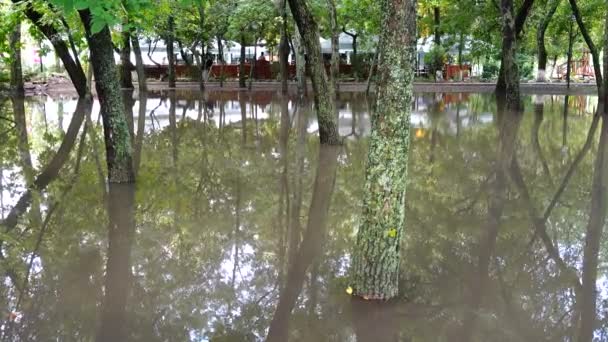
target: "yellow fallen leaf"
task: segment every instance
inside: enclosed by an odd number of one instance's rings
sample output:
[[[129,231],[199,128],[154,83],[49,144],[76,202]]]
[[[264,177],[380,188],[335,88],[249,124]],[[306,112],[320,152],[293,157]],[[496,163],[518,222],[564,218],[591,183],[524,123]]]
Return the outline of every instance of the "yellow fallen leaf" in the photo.
[[[391,228],[393,229],[390,229],[387,233],[388,236],[392,238],[395,238],[397,235],[397,230],[395,228]]]
[[[350,286],[346,288],[346,292],[348,295],[352,295],[353,291],[352,286],[351,288]]]

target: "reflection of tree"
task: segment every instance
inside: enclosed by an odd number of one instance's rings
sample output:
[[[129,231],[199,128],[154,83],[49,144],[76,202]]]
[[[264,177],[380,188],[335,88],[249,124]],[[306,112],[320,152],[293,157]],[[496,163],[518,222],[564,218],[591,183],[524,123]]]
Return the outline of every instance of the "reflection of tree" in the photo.
[[[336,179],[338,147],[321,145],[319,151],[319,160],[308,217],[306,230],[295,259],[290,261],[286,284],[281,293],[268,333],[266,341],[288,341],[288,327],[291,312],[300,293],[306,277],[306,272],[312,263],[315,257],[321,254],[323,250],[323,241],[326,236],[326,229],[327,217]]]

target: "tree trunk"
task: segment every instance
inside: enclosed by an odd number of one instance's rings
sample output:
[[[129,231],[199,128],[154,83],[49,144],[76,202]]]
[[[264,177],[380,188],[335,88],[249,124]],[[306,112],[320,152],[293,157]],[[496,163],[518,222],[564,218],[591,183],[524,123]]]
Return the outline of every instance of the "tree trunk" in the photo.
[[[22,69],[21,54],[21,20],[17,19],[15,24],[10,34],[9,39],[9,43],[11,50],[10,61],[10,83],[11,93],[16,96],[24,96],[24,85]]]
[[[205,49],[206,43],[204,38],[205,26],[205,14],[203,4],[202,2],[197,2],[197,6],[199,17],[199,36],[198,38],[200,42],[202,49],[203,54],[202,55],[200,74],[199,87],[200,91],[204,91],[205,87],[205,74],[207,66],[207,57],[205,53]]]
[[[99,328],[96,338],[96,342],[109,342],[128,341],[129,334],[126,305],[132,281],[131,266],[131,251],[135,229],[135,186],[131,184],[110,184],[109,190],[108,211],[109,221],[108,230],[109,234],[108,257],[106,266],[105,287],[105,295],[103,301]]]
[[[592,39],[584,23],[580,12],[577,5],[576,0],[569,0],[572,10],[577,22],[580,31],[591,53],[593,61],[594,71],[597,86],[598,90],[598,95],[601,99],[604,93],[600,60],[599,56],[599,52]]]
[[[298,93],[300,95],[307,95],[306,69],[306,64],[305,49],[302,43],[302,37],[300,33],[298,28],[296,26],[293,42],[296,58],[296,74]]]
[[[120,79],[122,88],[130,89],[134,88],[133,84],[131,71],[132,69],[132,64],[130,59],[131,51],[131,34],[127,27],[123,25],[123,30],[121,34],[123,46],[120,52],[121,67],[120,69],[121,73],[121,77]]]
[[[287,1],[285,0],[280,1],[280,6],[279,10],[281,15],[282,21],[280,32],[281,36],[280,40],[279,49],[280,74],[281,80],[281,93],[285,96],[288,92],[289,70],[289,44],[287,34]]]
[[[400,264],[400,247],[404,232],[405,208],[405,197],[409,148],[409,137],[411,105],[413,98],[413,69],[416,53],[416,0],[390,0],[382,2],[385,15],[382,26],[382,42],[378,74],[376,109],[372,117],[372,131],[369,148],[362,216],[356,243],[353,262],[353,294],[366,299],[387,300],[397,296]]]
[[[80,10],[80,16],[85,28],[88,44],[90,49],[91,61],[96,82],[96,89],[100,104],[100,111],[103,121],[108,173],[108,179],[110,183],[129,183],[135,181],[133,172],[131,140],[122,102],[122,96],[115,63],[110,32],[108,26],[95,34],[91,34],[91,13],[87,10]]]
[[[566,76],[567,86],[568,90],[570,88],[571,78],[571,69],[573,53],[574,36],[573,27],[573,23],[571,22],[570,21],[569,34],[568,50],[567,57],[567,67]]]
[[[241,48],[240,54],[239,75],[239,87],[242,88],[246,88],[245,71],[245,63],[246,53],[245,40],[244,33],[241,33],[241,42],[240,40]]]
[[[223,87],[224,83],[224,69],[225,63],[223,46],[221,37],[219,35],[217,38],[219,60],[221,64],[220,71],[220,87]]]
[[[335,114],[335,106],[331,94],[331,87],[328,83],[323,60],[321,54],[321,49],[317,24],[308,5],[305,0],[289,0],[290,7],[299,30],[302,35],[302,41],[306,51],[308,58],[307,62],[310,68],[314,96],[314,100],[319,128],[320,142],[323,144],[340,144],[341,140],[339,136]]]
[[[502,60],[501,67],[504,77],[504,92],[496,91],[500,101],[504,101],[507,111],[511,110],[518,111],[521,106],[519,83],[519,73],[518,66],[516,62],[517,42],[517,34],[514,15],[513,0],[501,0],[500,7],[502,19]]]
[[[137,34],[131,34],[131,40],[136,61],[136,66],[138,81],[138,87],[140,92],[147,92],[147,81],[145,73],[144,63],[143,62],[141,50],[139,42],[139,38]]]
[[[440,19],[441,21],[440,14],[440,7],[436,5],[433,9],[434,15],[434,42],[436,46],[440,46],[441,44]]]
[[[578,335],[578,342],[591,342],[594,336],[594,332],[597,327],[597,289],[596,285],[597,281],[599,248],[603,233],[603,228],[606,220],[608,184],[608,124],[606,121],[606,116],[603,116],[600,140],[596,157],[593,179],[593,183],[591,189],[591,201],[589,221],[586,232],[583,261],[582,282],[583,289],[581,302],[579,306],[581,310],[580,325]]]
[[[175,62],[174,43],[175,33],[174,20],[174,16],[169,16],[168,21],[168,30],[166,40],[167,49],[168,67],[168,80],[170,88],[176,88],[176,75]]]
[[[323,242],[326,237],[326,226],[331,199],[334,190],[337,168],[338,147],[334,146],[320,145],[319,150],[319,161],[313,189],[313,193],[309,210],[306,230],[295,259],[290,261],[286,285],[281,292],[269,329],[266,342],[281,342],[288,341],[288,326],[291,312],[301,291],[306,277],[306,273],[315,258],[323,253]]]
[[[254,41],[254,56],[251,61],[250,66],[250,72],[248,86],[248,90],[252,90],[252,83],[255,76],[255,67],[257,63],[257,50],[258,40],[257,37]]]
[[[545,33],[547,29],[552,18],[556,11],[560,1],[558,0],[552,0],[548,5],[548,10],[545,16],[541,21],[537,29],[537,36],[538,58],[538,63],[537,82],[547,82],[546,73],[547,57],[547,53],[545,45]]]
[[[376,45],[376,51],[371,65],[370,66],[367,83],[366,90],[366,96],[369,96],[371,88],[371,86],[374,74],[377,69],[377,65],[379,58],[379,50],[381,45],[379,43],[377,44]]]
[[[331,35],[331,50],[332,48],[331,59],[330,74],[332,89],[333,87],[333,97],[336,97],[337,93],[339,90],[339,66],[340,62],[339,45],[339,37],[340,31],[338,26],[338,22],[336,5],[335,0],[327,0],[327,4],[329,11],[329,16]]]

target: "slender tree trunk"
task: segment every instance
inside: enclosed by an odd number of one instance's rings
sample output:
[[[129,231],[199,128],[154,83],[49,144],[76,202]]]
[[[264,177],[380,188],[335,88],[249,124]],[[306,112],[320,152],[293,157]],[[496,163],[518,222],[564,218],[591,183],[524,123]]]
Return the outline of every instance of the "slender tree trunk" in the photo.
[[[220,71],[220,87],[223,87],[224,83],[224,69],[225,63],[223,45],[221,36],[217,36],[218,51],[219,55],[219,60],[221,64]]]
[[[371,65],[370,66],[367,83],[366,90],[366,96],[369,96],[371,88],[371,86],[374,74],[377,69],[377,64],[379,59],[380,49],[381,44],[380,46],[379,42],[376,46],[376,51]]]
[[[397,297],[400,262],[400,247],[404,232],[405,208],[405,197],[409,148],[409,134],[411,107],[413,99],[413,69],[416,53],[416,0],[387,0],[382,2],[382,12],[385,13],[382,28],[382,42],[378,74],[376,109],[372,117],[372,128],[368,158],[362,216],[356,243],[353,262],[353,294],[366,299],[385,300]]]
[[[95,342],[109,342],[128,341],[129,334],[126,305],[132,282],[131,265],[131,251],[135,227],[134,213],[135,209],[135,186],[131,184],[111,184],[109,190],[108,211],[109,221],[108,230],[109,234],[108,257],[106,266],[105,287],[105,295],[103,301],[99,328]]]
[[[85,28],[91,56],[91,62],[95,77],[97,94],[100,104],[100,111],[103,121],[108,173],[108,179],[110,183],[129,183],[134,181],[131,140],[122,102],[122,96],[115,63],[110,32],[108,26],[95,34],[91,34],[91,13],[87,10],[80,10],[80,16]]]
[[[569,0],[570,4],[578,26],[581,33],[591,53],[593,62],[595,78],[598,90],[598,95],[602,98],[604,93],[603,88],[603,83],[600,60],[599,56],[599,52],[590,35],[583,21],[582,16],[579,10],[576,0]]]
[[[569,33],[568,53],[567,54],[567,67],[566,76],[567,86],[568,90],[570,88],[571,78],[571,72],[573,52],[574,36],[573,28],[573,24],[574,23],[570,22]]]
[[[288,0],[299,31],[302,35],[302,41],[308,57],[307,63],[310,68],[313,88],[314,100],[319,129],[320,141],[323,144],[340,144],[341,142],[338,131],[335,113],[336,113],[331,91],[331,87],[328,83],[323,61],[322,57],[317,24],[308,5],[305,0]]]
[[[168,30],[166,40],[167,49],[168,67],[168,80],[170,88],[175,88],[176,84],[175,54],[174,51],[175,29],[175,20],[173,16],[169,16],[168,21]]]
[[[134,32],[131,36],[131,40],[136,62],[136,68],[138,80],[138,87],[140,92],[147,92],[147,82],[143,60],[140,46],[139,41],[139,36]]]
[[[496,91],[500,101],[504,101],[507,111],[512,110],[518,111],[521,106],[519,83],[519,73],[518,66],[516,62],[517,42],[517,33],[515,23],[513,0],[501,0],[500,7],[502,19],[502,60],[501,67],[504,77],[504,92]]]
[[[132,65],[130,58],[131,52],[131,33],[126,26],[123,26],[123,30],[121,34],[122,41],[123,45],[120,51],[121,69],[120,67],[121,76],[121,80],[120,78],[122,88],[130,89],[134,88],[133,84],[131,71]]]
[[[200,74],[199,87],[200,91],[204,91],[205,87],[205,74],[207,70],[207,57],[205,51],[205,47],[206,45],[204,33],[205,31],[205,14],[204,7],[202,2],[197,2],[197,6],[199,17],[199,36],[198,38],[200,42],[202,49],[203,54],[202,55]]]
[[[597,288],[596,286],[597,280],[599,253],[600,242],[602,242],[603,230],[606,220],[606,215],[608,200],[608,124],[606,121],[606,116],[603,116],[600,140],[596,157],[594,175],[591,190],[591,201],[589,221],[587,226],[583,260],[582,283],[582,301],[579,306],[581,310],[580,325],[578,335],[578,342],[591,342],[594,336],[594,332],[597,327]]]
[[[331,50],[332,48],[331,58],[330,75],[333,92],[332,94],[335,98],[339,89],[339,80],[340,74],[339,68],[340,64],[339,43],[339,37],[340,31],[338,25],[337,10],[335,0],[327,0],[327,4],[329,11],[329,16],[331,35]]]
[[[24,85],[22,69],[21,54],[21,20],[17,19],[13,28],[9,36],[9,44],[11,49],[10,64],[10,83],[11,93],[16,96],[23,96],[25,91],[24,90]]]
[[[279,10],[282,20],[280,31],[281,36],[280,40],[279,49],[280,74],[281,80],[281,93],[285,96],[288,92],[289,70],[289,43],[287,35],[287,0],[281,0]]]
[[[241,38],[240,43],[241,47],[240,52],[239,76],[239,84],[240,88],[246,88],[245,69],[245,63],[246,53],[245,40],[244,33],[241,33]]]
[[[560,2],[559,0],[551,0],[548,4],[548,10],[546,14],[539,24],[537,31],[538,64],[537,82],[547,82],[546,73],[547,57],[547,53],[545,45],[545,33],[553,16],[555,13]]]
[[[440,29],[441,19],[441,15],[440,7],[436,5],[433,9],[434,17],[434,41],[435,45],[440,46],[441,44],[441,33]]]
[[[250,72],[248,86],[248,90],[252,90],[252,83],[255,76],[255,67],[257,63],[257,50],[258,40],[259,39],[255,38],[254,44],[254,57],[251,62]]]

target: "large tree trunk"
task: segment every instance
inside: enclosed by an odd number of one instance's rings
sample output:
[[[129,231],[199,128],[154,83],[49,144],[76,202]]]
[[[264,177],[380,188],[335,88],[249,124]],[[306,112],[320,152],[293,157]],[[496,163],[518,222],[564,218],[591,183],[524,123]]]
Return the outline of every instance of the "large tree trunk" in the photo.
[[[91,13],[87,10],[80,10],[80,16],[85,28],[88,44],[90,49],[91,61],[96,82],[97,95],[100,103],[100,111],[103,121],[108,173],[108,179],[110,183],[129,183],[135,181],[133,172],[131,139],[122,101],[122,95],[113,53],[112,43],[109,28],[105,27],[99,33],[91,34]]]
[[[602,126],[599,144],[595,162],[595,166],[591,191],[591,200],[589,221],[587,226],[583,260],[582,283],[582,299],[579,305],[581,310],[580,325],[578,335],[578,342],[591,342],[594,336],[594,332],[597,327],[597,280],[599,253],[600,242],[602,241],[603,230],[606,220],[608,184],[608,125],[605,114],[602,118]],[[599,111],[604,111],[601,104]]]
[[[331,83],[333,90],[332,96],[333,94],[334,98],[339,90],[339,66],[340,62],[339,45],[339,37],[340,31],[338,25],[337,10],[335,0],[327,0],[327,4],[329,11],[329,16],[331,35],[331,47],[332,51],[331,56],[331,62],[330,69]]]
[[[367,164],[363,211],[355,248],[353,263],[353,294],[366,299],[385,300],[397,297],[400,262],[400,247],[404,232],[405,208],[405,197],[409,148],[409,137],[411,105],[413,98],[413,70],[416,52],[416,0],[389,0],[382,2],[385,15],[382,27],[380,61],[378,67],[379,80],[377,86],[376,109],[372,117],[372,130]]]
[[[246,88],[245,69],[245,63],[246,53],[245,42],[244,33],[241,33],[241,38],[240,43],[241,47],[240,52],[239,76],[239,87],[242,88]]]
[[[166,40],[167,49],[168,67],[168,80],[170,88],[175,88],[176,84],[175,54],[174,51],[175,29],[175,20],[173,16],[169,16],[168,21],[168,30]]]
[[[581,33],[591,53],[593,62],[594,70],[595,77],[598,90],[598,95],[601,99],[604,93],[600,60],[599,56],[599,52],[590,35],[584,23],[576,1],[577,0],[569,0],[570,4],[578,26]]]
[[[500,7],[502,19],[502,60],[501,67],[504,77],[504,91],[496,90],[499,101],[504,101],[506,111],[514,110],[518,111],[521,106],[519,83],[519,73],[518,66],[516,62],[517,42],[517,33],[515,23],[513,0],[501,0]]]
[[[138,35],[134,33],[131,36],[131,40],[135,57],[136,62],[136,66],[138,81],[138,87],[140,92],[147,92],[147,82],[143,60]]]
[[[108,246],[105,282],[105,290],[99,327],[96,338],[96,342],[109,342],[128,341],[129,334],[126,305],[132,281],[131,266],[131,251],[135,229],[135,220],[134,216],[135,206],[135,186],[131,184],[109,184],[108,210],[109,222],[108,226],[109,242]]]
[[[9,44],[11,49],[10,60],[11,60],[10,67],[10,83],[11,93],[16,96],[24,96],[24,84],[22,71],[21,52],[21,20],[17,19],[15,24],[10,34],[9,39]]]
[[[302,242],[295,258],[289,262],[289,267],[286,285],[281,292],[269,329],[266,342],[281,342],[288,341],[288,326],[291,312],[301,291],[306,277],[306,273],[315,258],[323,253],[323,242],[326,236],[326,226],[331,199],[334,190],[337,168],[338,147],[321,145],[319,151],[318,165],[309,212],[307,225]]]
[[[302,43],[302,37],[300,33],[298,28],[296,26],[293,42],[296,58],[296,74],[298,94],[303,95],[307,94],[306,69],[306,64],[305,49]]]
[[[315,106],[319,130],[320,140],[322,144],[341,144],[337,126],[335,106],[328,83],[323,61],[322,57],[317,24],[308,5],[305,0],[289,0],[290,7],[299,30],[302,36],[302,41],[306,51],[308,58],[307,62],[310,68],[313,88]]]
[[[131,33],[126,26],[123,26],[123,31],[121,35],[123,45],[120,51],[121,68],[120,69],[121,74],[120,79],[122,88],[130,89],[134,88],[133,84],[131,71],[132,69],[132,64],[130,59],[131,51]]]
[[[558,0],[552,0],[548,5],[548,10],[545,16],[539,24],[537,31],[538,62],[537,82],[547,82],[546,73],[547,57],[547,53],[545,45],[545,33],[547,29],[552,18],[556,11],[560,1]]]

